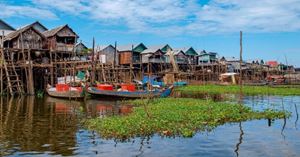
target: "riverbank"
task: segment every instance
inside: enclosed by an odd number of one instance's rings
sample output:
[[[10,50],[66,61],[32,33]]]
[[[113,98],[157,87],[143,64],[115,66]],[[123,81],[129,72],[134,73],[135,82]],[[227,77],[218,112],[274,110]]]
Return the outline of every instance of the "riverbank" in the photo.
[[[239,94],[240,92],[240,87],[236,85],[214,85],[211,84],[207,85],[194,85],[177,88],[176,91],[179,91],[185,93],[197,92],[201,93],[212,94]],[[283,96],[292,95],[300,95],[300,88],[292,87],[282,87],[260,86],[243,86],[243,87],[242,91],[244,95],[279,95]]]
[[[126,116],[115,116],[111,117],[90,119],[85,122],[85,126],[90,130],[94,130],[100,134],[102,138],[113,138],[122,140],[138,136],[149,136],[154,134],[158,134],[162,136],[176,136],[191,137],[198,131],[210,130],[215,127],[225,123],[245,121],[255,119],[276,119],[288,117],[290,114],[284,111],[267,110],[263,111],[254,111],[249,107],[242,105],[225,103],[223,102],[216,102],[204,100],[185,98],[167,98],[163,99],[154,99],[149,104],[145,104],[145,100],[136,100],[132,102],[133,104],[139,106],[134,109],[132,113]]]

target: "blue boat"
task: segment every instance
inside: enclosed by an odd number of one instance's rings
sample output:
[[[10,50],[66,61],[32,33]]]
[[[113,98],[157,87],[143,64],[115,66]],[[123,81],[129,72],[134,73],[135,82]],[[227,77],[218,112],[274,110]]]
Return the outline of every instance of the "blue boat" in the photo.
[[[161,77],[157,76],[153,75],[155,76],[143,76],[143,78],[142,82],[145,87],[148,82],[150,83],[150,85],[154,86],[158,86],[163,87],[167,85],[163,82]],[[173,86],[177,87],[182,86],[186,86],[188,83],[184,81],[176,81],[178,82],[174,82],[173,85]]]
[[[171,94],[173,87],[173,86],[161,90],[157,89],[156,89],[152,91],[147,90],[137,91],[118,91],[102,90],[98,89],[95,87],[91,87],[87,88],[87,92],[93,96],[102,97],[107,97],[124,98],[145,98],[152,97],[150,98],[157,97],[167,97]]]
[[[143,76],[142,84],[143,82],[143,84],[147,84],[149,81],[150,85],[154,86],[152,85],[157,86],[158,86],[162,87],[166,85],[164,83],[161,79],[161,77],[153,75],[153,76],[148,77],[150,76]]]

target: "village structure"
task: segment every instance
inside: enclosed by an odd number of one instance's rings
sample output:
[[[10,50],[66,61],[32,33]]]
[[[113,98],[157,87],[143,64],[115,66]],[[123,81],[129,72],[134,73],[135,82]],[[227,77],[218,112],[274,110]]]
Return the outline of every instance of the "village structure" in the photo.
[[[192,47],[177,48],[167,44],[153,46],[140,43],[125,45],[118,45],[116,42],[109,45],[100,46],[93,41],[93,47],[89,48],[80,40],[80,35],[75,32],[69,25],[65,25],[54,28],[48,28],[37,21],[17,29],[0,19],[0,30],[1,78],[0,87],[1,94],[27,94],[31,95],[35,94],[36,90],[44,90],[48,84],[52,86],[60,82],[72,82],[78,80],[84,81],[92,83],[98,82],[105,83],[112,83],[132,82],[135,80],[142,80],[144,76],[153,75],[160,77],[167,83],[172,83],[176,81],[185,81],[189,83],[218,82],[225,82],[236,83],[237,79],[232,82],[232,76],[235,77],[242,71],[244,83],[253,84],[265,83],[266,81],[274,83],[294,83],[298,81],[299,77],[296,73],[296,69],[291,65],[279,63],[276,61],[265,61],[260,59],[248,61],[243,60],[241,65],[239,58],[229,58],[221,56],[216,52],[212,52],[204,50],[199,50]]]

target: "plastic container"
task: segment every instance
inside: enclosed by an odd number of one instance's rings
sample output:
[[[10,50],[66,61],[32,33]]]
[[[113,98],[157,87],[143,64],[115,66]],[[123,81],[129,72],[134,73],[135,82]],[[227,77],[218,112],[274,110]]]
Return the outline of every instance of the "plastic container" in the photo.
[[[135,91],[136,89],[135,85],[133,84],[122,84],[121,87],[122,90],[125,91]]]
[[[112,85],[104,84],[97,84],[97,89],[101,90],[105,90],[112,91],[113,90],[113,86]]]
[[[70,89],[69,85],[65,84],[56,84],[56,91],[69,91]]]

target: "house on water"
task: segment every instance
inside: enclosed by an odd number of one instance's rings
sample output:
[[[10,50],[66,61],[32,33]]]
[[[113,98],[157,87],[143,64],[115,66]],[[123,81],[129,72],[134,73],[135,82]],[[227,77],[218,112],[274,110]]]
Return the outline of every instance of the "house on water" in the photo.
[[[142,63],[165,63],[165,58],[164,54],[166,54],[160,49],[163,47],[159,46],[149,46],[147,50],[146,48],[145,50],[141,52],[142,59]]]
[[[48,48],[50,51],[57,51],[69,53],[72,53],[79,37],[68,25],[64,25],[44,32],[43,33],[46,38],[47,38],[47,42]]]
[[[114,46],[110,44],[111,45],[105,46],[100,46],[100,51],[97,52],[98,57],[100,61],[100,63],[114,65],[118,65],[119,63],[119,57],[118,52],[115,47],[116,46]]]
[[[168,50],[172,51],[174,49],[168,44],[163,45],[157,46],[160,47],[161,51],[165,54],[169,51]]]
[[[220,60],[221,64],[225,63],[225,64],[227,68],[227,72],[231,72],[240,73],[240,60],[239,58],[231,57],[226,57],[228,58],[222,57]],[[247,71],[249,68],[248,63],[244,61],[242,61],[241,68],[243,71]]]
[[[128,65],[132,63],[133,64],[140,64],[141,62],[141,52],[148,48],[142,43],[138,44],[135,44],[137,45],[132,44],[117,46],[117,48],[119,55],[119,64],[122,65]]]
[[[175,63],[180,64],[187,64],[188,62],[188,58],[184,52],[184,51],[180,49],[176,49],[176,50],[171,51],[174,58]],[[170,63],[170,54],[166,53],[168,54],[165,54],[166,58],[166,62],[169,63]]]
[[[197,59],[198,54],[194,48],[193,47],[189,47],[191,48],[185,49],[186,48],[182,49],[187,58],[188,62],[188,64],[196,65],[198,60]]]
[[[198,56],[198,65],[205,64],[209,64],[216,63],[217,61],[217,53],[213,52],[206,52],[204,49],[203,52],[202,50]]]
[[[20,28],[20,29],[17,30],[6,35],[4,39],[4,47],[8,48],[21,49],[25,49],[38,50],[47,49],[46,40],[45,36],[39,31],[34,27],[35,26],[31,24]]]
[[[75,50],[76,58],[78,58],[83,61],[86,61],[89,53],[90,52],[87,46],[83,43],[82,42],[81,40],[80,42],[75,45]]]

